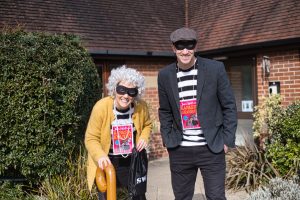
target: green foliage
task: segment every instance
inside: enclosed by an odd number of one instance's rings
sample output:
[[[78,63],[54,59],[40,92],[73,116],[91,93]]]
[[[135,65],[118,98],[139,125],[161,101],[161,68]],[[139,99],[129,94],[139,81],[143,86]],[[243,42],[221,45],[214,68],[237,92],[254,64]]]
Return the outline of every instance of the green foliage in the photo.
[[[275,176],[280,176],[276,169],[272,165],[266,158],[264,150],[258,149],[254,143],[249,140],[245,140],[245,146],[238,146],[230,151],[226,155],[227,165],[226,186],[230,189],[238,190],[239,189],[245,189],[248,191],[252,191],[270,180]]]
[[[127,189],[128,188],[117,188],[117,199],[120,200],[128,200],[129,198],[129,193]]]
[[[0,199],[3,200],[21,200],[19,199],[26,200],[33,200],[35,199],[33,195],[29,195],[24,192],[23,193],[22,185],[15,185],[10,182],[0,182]]]
[[[62,200],[60,199],[69,200],[74,200],[81,199],[88,200],[97,199],[97,195],[95,191],[90,193],[87,186],[86,177],[86,152],[80,151],[77,156],[77,160],[69,159],[66,165],[66,170],[67,168],[66,174],[56,175],[48,178],[43,181],[39,189],[40,196],[45,197],[49,200]]]
[[[79,151],[78,155],[76,160],[69,159],[66,165],[67,170],[66,174],[58,175],[50,177],[44,180],[39,188],[39,196],[45,198],[49,200],[62,200],[60,199],[69,200],[75,200],[79,199],[90,200],[97,200],[97,194],[95,186],[91,193],[88,189],[86,179],[87,181],[86,174],[86,163],[87,153],[85,152]],[[124,200],[128,199],[128,193],[127,189],[123,188],[117,188],[117,199]],[[82,147],[81,149],[86,149]]]
[[[266,151],[266,157],[272,164],[280,174],[282,176],[289,177],[295,174],[299,170],[300,164],[300,103],[299,101],[292,104],[285,108],[280,105],[281,99],[280,95],[272,95],[264,100],[261,105],[257,106],[254,115],[254,122],[253,126],[254,132],[254,136],[257,137],[258,143],[260,148]]]
[[[296,178],[289,180],[284,180],[280,178],[273,178],[275,179],[271,179],[270,183],[268,185],[264,187],[260,187],[257,191],[252,192],[247,200],[299,200],[300,198],[300,187],[297,178]]]
[[[276,126],[271,127],[273,134],[271,138],[270,143],[267,147],[268,157],[272,162],[275,167],[279,170],[282,175],[290,176],[296,174],[300,167],[300,107],[300,102],[296,102],[287,107],[287,108],[284,112],[283,116],[281,120],[277,122]]]
[[[91,108],[100,95],[100,80],[95,66],[87,51],[81,46],[79,38],[72,35],[50,35],[42,33],[28,33],[21,30],[2,30],[0,37],[0,114],[0,176],[6,174],[9,170],[14,170],[24,175],[27,179],[36,181],[43,178],[65,172],[65,166],[70,152],[73,152],[83,138],[84,132]]]
[[[271,95],[270,97],[264,98],[262,103],[259,105],[255,107],[255,111],[253,115],[254,119],[253,126],[253,131],[254,137],[256,137],[259,141],[259,146],[262,148],[266,147],[264,145],[268,142],[268,138],[273,134],[273,131],[275,131],[277,126],[275,125],[277,124],[281,121],[282,117],[282,113],[283,111],[280,104],[281,102],[281,96],[279,95]]]
[[[288,140],[286,139],[290,139],[299,141],[300,137],[300,101],[297,101],[290,105],[286,108],[281,116],[281,120],[271,127],[270,128],[274,134],[272,138],[276,140],[278,139],[284,142]]]

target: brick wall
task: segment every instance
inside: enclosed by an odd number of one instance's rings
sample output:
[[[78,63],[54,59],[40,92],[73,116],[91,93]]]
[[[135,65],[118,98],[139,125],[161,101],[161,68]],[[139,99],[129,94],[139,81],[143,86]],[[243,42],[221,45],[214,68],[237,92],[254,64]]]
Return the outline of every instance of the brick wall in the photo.
[[[146,90],[143,98],[148,104],[151,116],[153,120],[153,131],[150,138],[149,151],[149,159],[151,160],[167,156],[168,155],[166,150],[163,146],[159,128],[160,124],[159,125],[158,113],[159,103],[158,96],[157,83],[157,79],[158,71],[163,67],[173,62],[175,59],[170,58],[168,59],[158,59],[152,60],[144,59],[138,60],[136,59],[127,61],[126,63],[129,67],[133,67],[139,71],[145,76],[146,82]]]
[[[157,79],[158,71],[165,66],[169,64],[173,61],[173,59],[155,60],[149,60],[143,59],[141,60],[131,60],[126,63],[128,66],[136,69],[144,75],[146,80],[146,89],[143,98],[148,104],[150,110],[151,116],[156,123],[158,122],[158,110],[159,104],[157,86]],[[157,130],[153,130],[155,131],[159,131],[158,128]]]
[[[300,59],[299,48],[294,50],[276,50],[264,52],[257,55],[257,75],[258,97],[258,104],[261,102],[262,98],[269,95],[268,86],[269,88],[269,82],[280,81],[280,93],[283,98],[282,105],[286,106],[297,100],[300,100]],[[269,56],[271,65],[270,66],[270,76],[263,76],[262,71],[262,60],[263,56]]]
[[[257,54],[257,79],[258,103],[260,103],[263,97],[269,95],[268,86],[269,88],[269,82],[280,81],[280,91],[283,98],[283,105],[288,105],[296,100],[300,100],[300,61],[299,50],[285,50],[275,49],[270,51],[266,51],[262,53]],[[163,67],[173,62],[174,58],[134,58],[130,59],[125,59],[127,66],[135,68],[145,76],[146,80],[146,90],[143,99],[148,103],[151,116],[153,120],[153,131],[150,138],[149,151],[149,159],[156,159],[162,157],[167,156],[167,152],[162,143],[159,127],[158,112],[159,107],[157,85],[157,79],[158,71]],[[269,56],[271,64],[270,72],[270,76],[262,76],[262,56]],[[235,82],[240,79],[240,75],[233,71],[227,73],[231,78],[233,86],[237,91],[241,91],[240,85]]]

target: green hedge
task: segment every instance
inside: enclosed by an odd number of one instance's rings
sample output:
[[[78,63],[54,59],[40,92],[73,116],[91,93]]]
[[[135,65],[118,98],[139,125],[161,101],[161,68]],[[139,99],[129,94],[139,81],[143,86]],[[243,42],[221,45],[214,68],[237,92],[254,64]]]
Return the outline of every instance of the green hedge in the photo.
[[[300,168],[300,108],[300,101],[295,102],[287,107],[282,114],[282,118],[275,125],[271,127],[273,134],[270,141],[270,144],[267,145],[268,155],[267,153],[268,158],[272,161],[273,165],[277,168],[282,175],[293,174],[297,172]]]
[[[25,192],[21,185],[17,184],[13,184],[12,182],[5,182],[1,184],[0,185],[0,199],[3,200],[37,200],[34,195],[29,194]]]
[[[86,124],[91,109],[96,100],[100,98],[100,79],[93,61],[86,50],[80,44],[80,39],[72,35],[53,35],[42,33],[29,33],[22,30],[2,30],[0,38],[0,114],[0,176],[5,176],[9,171],[13,170],[31,180],[44,178],[50,175],[64,173],[67,160],[82,141]]]

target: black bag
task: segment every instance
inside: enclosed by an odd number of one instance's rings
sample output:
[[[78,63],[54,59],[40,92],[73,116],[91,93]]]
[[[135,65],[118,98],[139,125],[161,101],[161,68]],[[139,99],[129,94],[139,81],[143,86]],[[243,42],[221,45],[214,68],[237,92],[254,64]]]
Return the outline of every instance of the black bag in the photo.
[[[147,157],[146,150],[144,149],[140,152],[137,151],[136,148],[133,148],[132,152],[130,168],[129,174],[128,185],[128,189],[129,195],[131,198],[135,196],[142,195],[146,193],[147,181],[148,160]]]

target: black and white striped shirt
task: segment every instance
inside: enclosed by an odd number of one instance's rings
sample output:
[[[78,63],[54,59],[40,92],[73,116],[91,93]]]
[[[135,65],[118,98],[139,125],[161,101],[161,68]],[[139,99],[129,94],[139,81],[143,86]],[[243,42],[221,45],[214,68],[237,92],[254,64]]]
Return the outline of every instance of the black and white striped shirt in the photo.
[[[177,77],[179,96],[180,101],[182,100],[186,100],[195,99],[197,95],[197,81],[198,69],[194,66],[186,70],[182,70],[177,65]],[[202,130],[201,127],[197,129],[191,129],[183,130],[183,140],[180,145],[183,146],[202,146],[207,144]],[[197,65],[197,63],[194,64]]]

